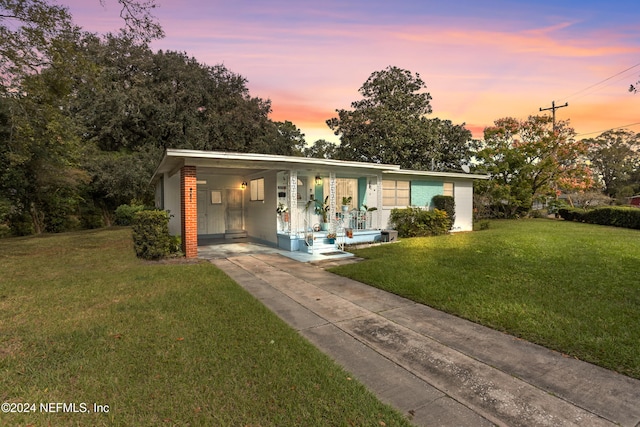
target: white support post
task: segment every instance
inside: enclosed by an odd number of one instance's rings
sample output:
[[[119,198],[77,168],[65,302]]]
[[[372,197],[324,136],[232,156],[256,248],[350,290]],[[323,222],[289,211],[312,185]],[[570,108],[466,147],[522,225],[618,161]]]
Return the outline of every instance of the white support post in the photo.
[[[382,228],[381,219],[382,215],[383,203],[382,178],[382,175],[381,174],[376,177],[376,193],[377,197],[376,204],[378,210],[373,212],[377,212],[375,223],[375,228],[380,229]]]
[[[287,200],[290,219],[290,228],[289,232],[292,234],[299,232],[299,221],[297,203],[297,196],[298,190],[297,185],[298,179],[296,170],[289,170],[289,179],[288,198]]]
[[[330,207],[328,219],[330,223],[334,222],[336,218],[336,176],[335,172],[330,172],[329,179],[330,183],[329,194],[330,195],[329,199]]]

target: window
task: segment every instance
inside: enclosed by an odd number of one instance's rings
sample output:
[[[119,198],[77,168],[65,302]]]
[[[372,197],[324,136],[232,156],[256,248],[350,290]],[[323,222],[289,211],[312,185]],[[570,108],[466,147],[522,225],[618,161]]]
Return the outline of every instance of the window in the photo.
[[[449,196],[454,197],[454,183],[452,182],[444,182],[443,185],[443,195],[445,196]]]
[[[336,178],[336,205],[341,206],[343,197],[347,198],[351,197],[350,209],[357,207],[358,201],[358,183],[357,179]]]
[[[396,207],[394,206],[405,207],[410,205],[410,181],[383,180],[383,206]]]
[[[264,201],[264,178],[260,178],[251,180],[250,185],[250,201]]]

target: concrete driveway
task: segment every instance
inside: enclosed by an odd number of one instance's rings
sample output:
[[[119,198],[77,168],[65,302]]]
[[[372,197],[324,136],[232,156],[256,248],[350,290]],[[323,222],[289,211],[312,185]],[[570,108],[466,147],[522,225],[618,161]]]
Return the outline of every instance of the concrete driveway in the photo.
[[[598,367],[563,355],[352,280],[335,275],[308,263],[302,263],[276,253],[254,253],[210,260],[320,349],[349,371],[383,401],[397,408],[418,426],[615,426],[640,427],[640,381]]]

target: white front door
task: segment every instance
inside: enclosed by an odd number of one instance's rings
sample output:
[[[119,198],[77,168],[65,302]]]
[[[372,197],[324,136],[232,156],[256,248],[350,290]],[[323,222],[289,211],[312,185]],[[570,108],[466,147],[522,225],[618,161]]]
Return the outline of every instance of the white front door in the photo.
[[[235,232],[244,230],[243,219],[243,191],[238,189],[227,189],[226,194],[227,198],[226,202],[226,233]]]

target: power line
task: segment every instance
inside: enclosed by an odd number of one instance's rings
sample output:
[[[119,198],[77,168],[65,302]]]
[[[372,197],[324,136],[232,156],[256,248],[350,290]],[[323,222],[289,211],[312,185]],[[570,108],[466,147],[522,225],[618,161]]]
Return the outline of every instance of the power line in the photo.
[[[569,100],[568,99],[573,97],[599,85],[608,81],[629,71],[635,68],[640,67],[640,63],[638,63],[634,65],[609,77],[585,88],[568,96],[564,98],[561,99],[565,100]]]
[[[635,122],[637,123],[634,123],[617,127],[604,130],[586,133],[584,133],[576,135],[576,137],[590,135],[598,133],[603,133],[608,131],[620,129],[635,126],[640,125],[640,122]]]

